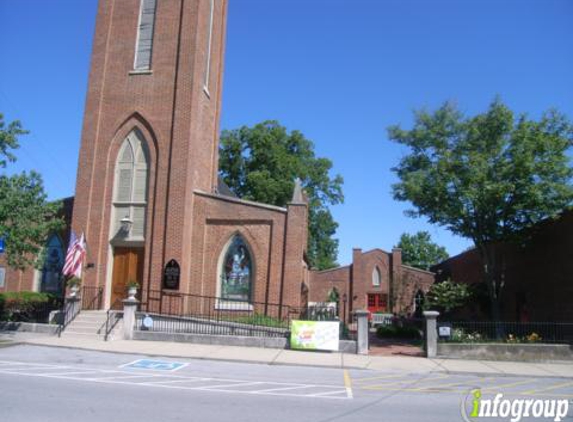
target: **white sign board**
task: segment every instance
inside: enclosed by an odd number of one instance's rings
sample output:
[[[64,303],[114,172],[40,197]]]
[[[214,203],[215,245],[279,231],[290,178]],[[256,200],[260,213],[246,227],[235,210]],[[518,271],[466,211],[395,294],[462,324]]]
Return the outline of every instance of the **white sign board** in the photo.
[[[339,351],[339,332],[340,324],[336,321],[305,321],[295,320],[291,322],[291,348],[295,349],[312,350],[320,350]]]
[[[447,326],[440,326],[438,329],[439,336],[442,337],[450,337],[451,335],[451,327]]]

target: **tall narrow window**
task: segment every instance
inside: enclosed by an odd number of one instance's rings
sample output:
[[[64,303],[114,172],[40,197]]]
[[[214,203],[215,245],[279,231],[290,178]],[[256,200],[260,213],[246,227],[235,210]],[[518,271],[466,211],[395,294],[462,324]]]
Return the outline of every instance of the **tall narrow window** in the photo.
[[[5,282],[6,268],[4,267],[0,267],[0,288],[5,288]]]
[[[138,28],[136,46],[134,69],[137,70],[149,70],[151,67],[151,63],[153,40],[156,6],[156,0],[141,0],[139,21]]]
[[[224,256],[220,272],[221,276],[220,295],[221,299],[233,300],[247,302],[251,301],[252,277],[252,263],[249,249],[243,238],[239,235],[235,235],[228,246],[223,252]]]
[[[112,237],[120,235],[129,240],[144,240],[145,219],[147,200],[148,168],[148,152],[143,136],[138,130],[133,130],[124,141],[120,150],[116,166],[114,197],[114,223]],[[130,221],[130,229],[128,233],[123,233],[122,221]]]
[[[381,282],[381,275],[379,270],[378,267],[374,267],[372,274],[372,285],[378,287],[376,286],[380,286]]]
[[[64,263],[64,250],[63,245],[58,235],[52,235],[48,240],[46,247],[44,261],[41,274],[40,292],[57,293],[61,292],[62,284],[62,277],[61,273]]]
[[[211,56],[212,42],[214,15],[214,0],[210,0],[210,8],[208,34],[207,40],[206,61],[204,77],[204,90],[209,94],[209,86],[210,70]]]

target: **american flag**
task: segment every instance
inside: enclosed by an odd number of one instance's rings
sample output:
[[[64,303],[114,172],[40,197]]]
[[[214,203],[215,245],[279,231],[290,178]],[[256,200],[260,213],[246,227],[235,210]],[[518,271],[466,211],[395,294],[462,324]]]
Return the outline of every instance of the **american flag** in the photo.
[[[82,264],[86,254],[86,246],[83,232],[79,240],[76,235],[72,230],[70,236],[70,240],[66,255],[65,263],[61,273],[66,277],[74,277],[81,278],[82,268]]]

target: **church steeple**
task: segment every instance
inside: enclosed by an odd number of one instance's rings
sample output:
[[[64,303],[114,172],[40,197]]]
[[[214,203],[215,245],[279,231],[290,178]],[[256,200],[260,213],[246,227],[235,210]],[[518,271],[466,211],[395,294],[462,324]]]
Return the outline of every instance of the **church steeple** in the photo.
[[[95,269],[86,274],[86,284],[103,286],[121,277],[115,273],[114,258],[121,247],[136,251],[143,285],[161,280],[161,270],[167,258],[182,261],[182,277],[189,273],[189,266],[183,258],[191,250],[190,237],[194,216],[192,196],[194,191],[212,192],[217,185],[219,120],[221,109],[221,92],[227,0],[99,0],[79,161],[73,226],[76,231],[85,231],[92,250],[97,252]],[[126,190],[134,178],[143,177],[136,172],[130,177],[117,175],[118,153],[131,133],[138,133],[147,145],[146,202],[145,212],[136,202],[118,203],[116,192],[120,189]],[[120,241],[114,236],[115,218],[122,212],[144,228],[133,224],[146,237],[131,235]]]

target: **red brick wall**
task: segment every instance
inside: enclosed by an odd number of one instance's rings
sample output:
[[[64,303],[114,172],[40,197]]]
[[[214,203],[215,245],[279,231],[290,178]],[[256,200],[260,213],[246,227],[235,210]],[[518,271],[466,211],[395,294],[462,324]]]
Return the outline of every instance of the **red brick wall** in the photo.
[[[570,302],[573,295],[573,284],[571,280],[573,272],[573,261],[570,256],[573,249],[573,212],[569,211],[563,213],[559,219],[543,222],[531,231],[531,240],[524,246],[508,244],[499,246],[503,253],[503,258],[499,257],[500,266],[505,270],[505,288],[502,294],[502,315],[504,320],[555,321],[573,321],[573,307]],[[481,282],[483,275],[483,266],[477,250],[470,250],[447,260],[432,269],[438,273],[438,280],[450,278],[454,281],[471,284]]]
[[[385,294],[389,299],[388,311],[405,314],[413,311],[412,306],[416,292],[420,290],[427,292],[434,280],[434,274],[401,265],[401,253],[400,249],[395,249],[390,253],[377,249],[363,253],[361,249],[353,249],[353,261],[351,265],[321,272],[311,272],[309,300],[315,302],[325,301],[329,291],[335,286],[339,292],[342,299],[343,293],[347,293],[348,301],[348,312],[359,309],[367,309],[368,305],[367,300],[369,294]],[[375,267],[379,269],[381,277],[380,286],[374,286],[372,276]]]
[[[306,227],[306,206],[289,207],[285,209],[204,193],[195,192],[195,222],[191,236],[196,247],[191,254],[191,275],[182,286],[181,291],[194,294],[213,296],[217,294],[220,258],[229,240],[237,233],[243,236],[250,247],[254,266],[253,301],[287,305],[296,308],[300,307],[301,289],[305,277],[303,261]]]
[[[418,291],[422,291],[425,295],[429,290],[435,279],[435,274],[431,272],[421,270],[406,266],[401,266],[401,280],[400,284],[397,284],[394,291],[394,312],[403,315],[412,315],[415,311],[414,299]]]

